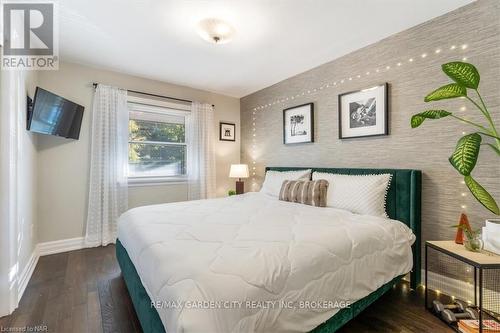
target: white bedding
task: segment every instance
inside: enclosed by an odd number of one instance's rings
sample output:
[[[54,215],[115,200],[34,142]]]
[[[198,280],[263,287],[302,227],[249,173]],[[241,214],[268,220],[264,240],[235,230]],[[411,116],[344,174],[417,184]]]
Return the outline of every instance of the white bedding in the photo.
[[[152,301],[157,302],[157,310],[167,332],[308,332],[335,314],[345,301],[352,303],[366,296],[397,276],[409,272],[412,266],[411,245],[415,238],[410,229],[401,222],[377,217],[358,215],[334,208],[321,208],[286,202],[262,193],[249,193],[222,199],[193,201],[141,207],[129,210],[119,218],[118,237],[136,268],[143,284]]]

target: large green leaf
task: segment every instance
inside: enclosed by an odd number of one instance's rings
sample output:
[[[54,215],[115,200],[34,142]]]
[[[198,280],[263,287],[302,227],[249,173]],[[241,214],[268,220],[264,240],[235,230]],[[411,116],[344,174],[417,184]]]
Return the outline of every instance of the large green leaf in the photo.
[[[424,100],[425,102],[436,101],[444,99],[447,99],[467,96],[467,90],[465,87],[455,83],[453,83],[441,87],[432,92],[426,96]]]
[[[466,176],[464,179],[467,186],[476,199],[485,207],[490,211],[496,215],[500,215],[500,210],[497,204],[492,196],[476,181],[470,176]]]
[[[411,128],[415,128],[419,126],[423,123],[425,119],[439,119],[451,115],[451,113],[447,111],[443,110],[427,110],[420,113],[413,115],[411,119]]]
[[[476,164],[480,148],[482,137],[477,133],[473,133],[463,136],[458,142],[455,151],[449,159],[449,161],[455,168],[458,172],[465,176],[470,175]]]
[[[442,65],[442,70],[452,79],[457,83],[462,86],[473,89],[477,89],[479,85],[480,79],[480,75],[476,67],[471,64],[463,62],[451,62]]]

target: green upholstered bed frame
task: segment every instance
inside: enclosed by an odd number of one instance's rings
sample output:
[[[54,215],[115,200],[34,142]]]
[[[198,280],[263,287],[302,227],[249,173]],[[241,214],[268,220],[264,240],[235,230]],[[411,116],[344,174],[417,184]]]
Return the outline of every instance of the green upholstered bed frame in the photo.
[[[390,218],[398,220],[408,225],[416,236],[416,240],[412,247],[413,255],[413,268],[410,274],[410,286],[414,289],[420,282],[420,258],[421,234],[420,230],[421,214],[421,171],[401,169],[363,169],[341,168],[315,168],[293,167],[269,167],[265,170],[287,171],[305,169],[321,172],[356,175],[389,173],[393,175],[386,201],[386,210]],[[165,329],[155,308],[151,306],[151,301],[127,252],[119,240],[117,240],[116,249],[117,259],[121,268],[123,276],[143,330],[146,333],[164,333]],[[313,333],[333,333],[360,313],[379,298],[403,277],[398,276],[364,298],[356,302],[349,307],[340,310],[328,320],[314,329]]]
[[[402,222],[408,226],[413,232],[416,237],[416,239],[412,247],[413,259],[413,267],[410,276],[410,286],[413,290],[420,284],[421,266],[421,180],[422,174],[420,170],[404,169],[371,169],[349,168],[321,168],[299,167],[266,167],[266,173],[268,170],[281,171],[289,171],[305,169],[312,169],[312,172],[322,172],[338,174],[357,175],[382,174],[392,174],[391,183],[387,193],[386,202],[386,211],[389,217]]]

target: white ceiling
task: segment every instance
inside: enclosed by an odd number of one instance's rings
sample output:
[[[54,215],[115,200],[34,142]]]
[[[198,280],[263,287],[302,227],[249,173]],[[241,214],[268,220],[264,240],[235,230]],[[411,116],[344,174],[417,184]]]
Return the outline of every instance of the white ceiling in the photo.
[[[225,0],[60,0],[60,55],[62,60],[81,63],[238,97],[244,96],[353,51],[469,3],[474,0]],[[197,35],[195,27],[200,20],[209,17],[216,17],[229,22],[237,31],[231,44],[215,45],[206,42]]]

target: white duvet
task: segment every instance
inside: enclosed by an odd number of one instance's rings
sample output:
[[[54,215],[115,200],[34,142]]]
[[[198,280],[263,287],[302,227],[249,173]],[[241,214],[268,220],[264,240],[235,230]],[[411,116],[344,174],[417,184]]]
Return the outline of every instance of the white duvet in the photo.
[[[335,314],[343,306],[363,298],[397,276],[409,272],[412,266],[411,245],[415,238],[410,229],[402,223],[394,220],[353,214],[346,211],[330,208],[321,208],[286,202],[262,193],[248,193],[243,195],[220,199],[193,201],[141,207],[129,210],[119,218],[118,237],[126,249],[168,333],[181,332],[308,332]]]

